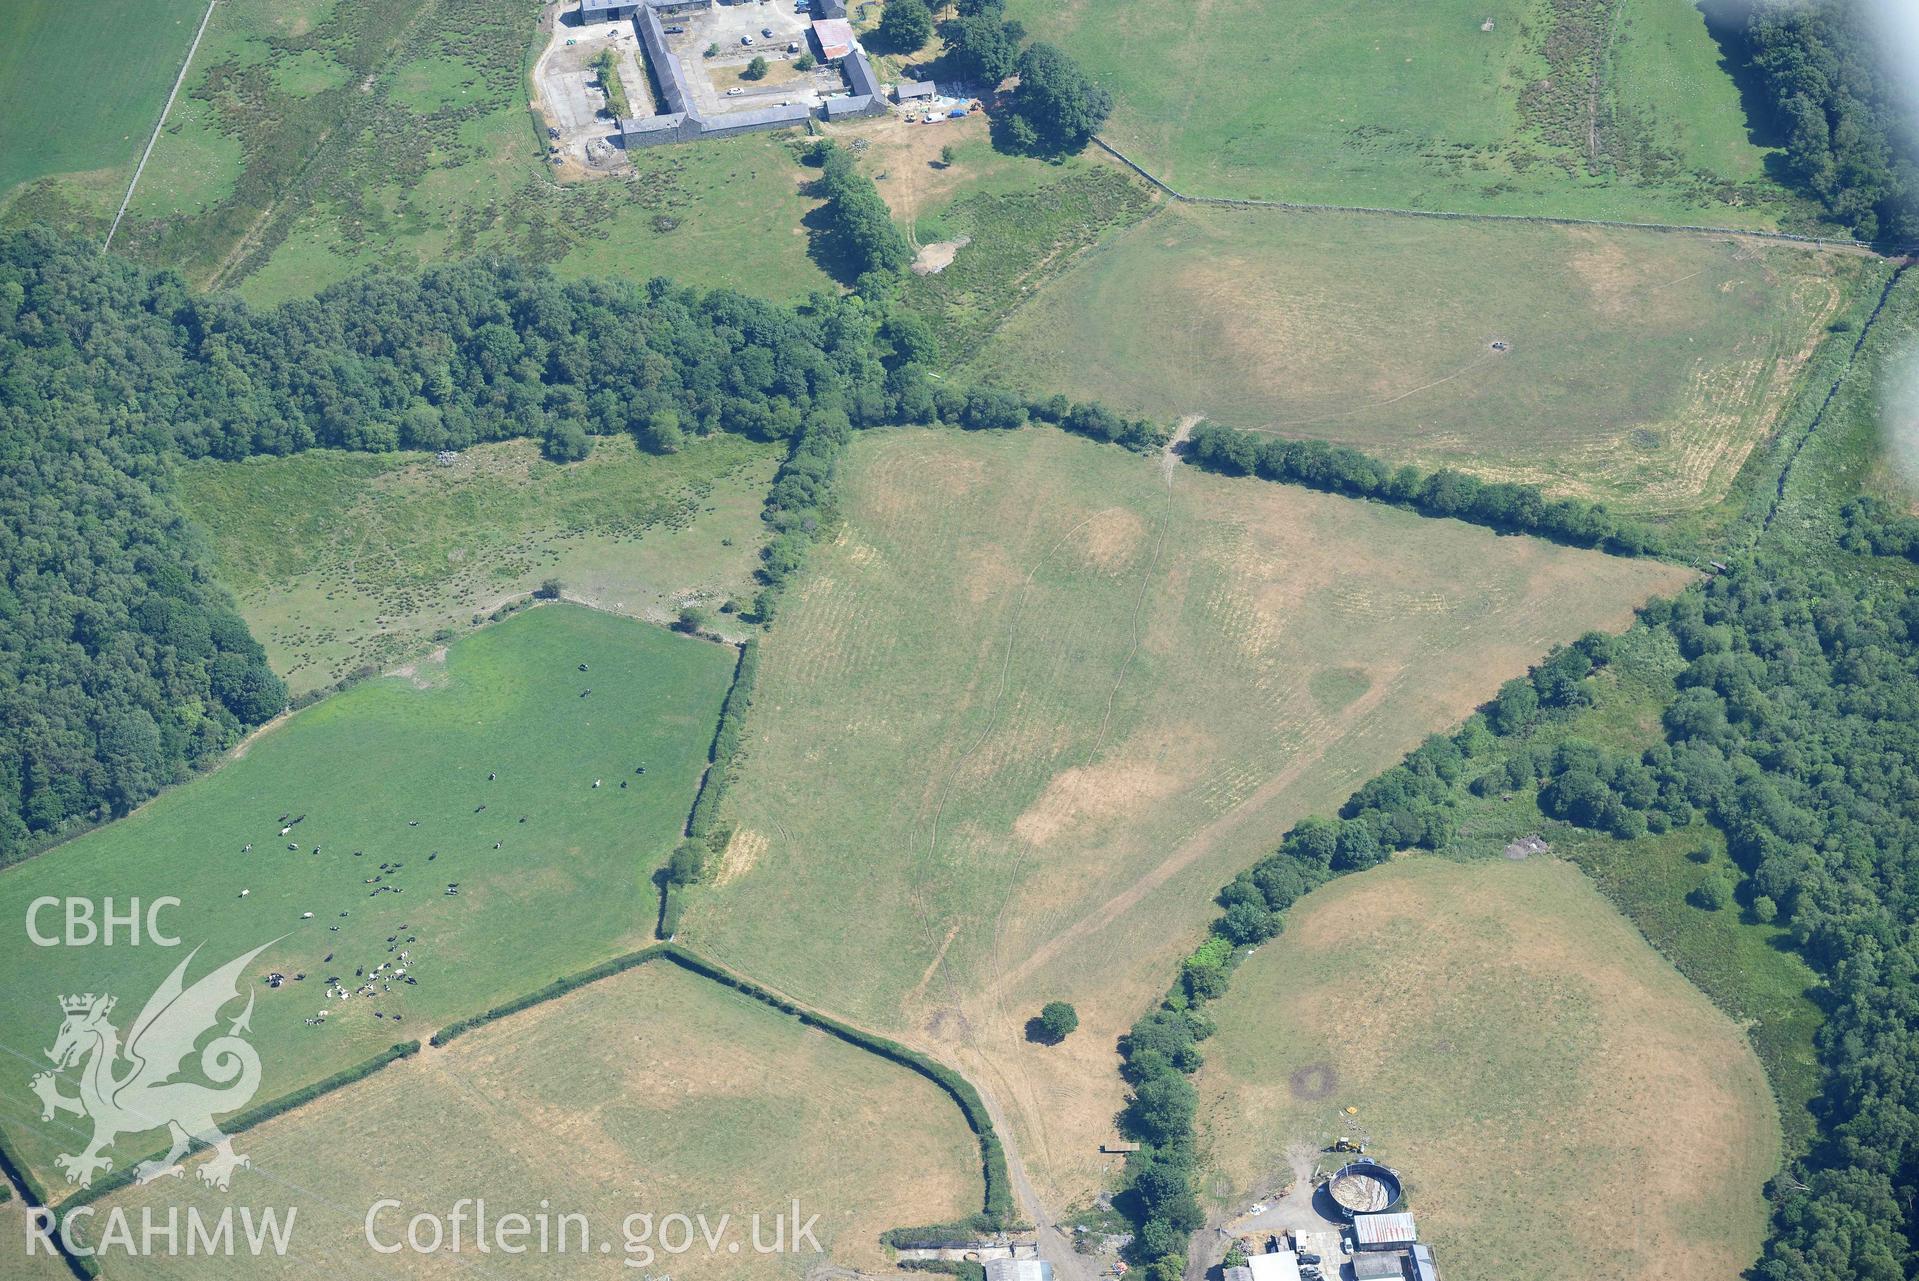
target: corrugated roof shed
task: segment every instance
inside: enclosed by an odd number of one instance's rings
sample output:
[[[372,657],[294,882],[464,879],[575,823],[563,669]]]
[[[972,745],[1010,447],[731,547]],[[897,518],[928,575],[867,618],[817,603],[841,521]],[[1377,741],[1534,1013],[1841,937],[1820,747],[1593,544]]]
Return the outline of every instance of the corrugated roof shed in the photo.
[[[1294,1251],[1283,1250],[1264,1254],[1249,1256],[1248,1263],[1254,1281],[1301,1281],[1297,1256]]]
[[[812,24],[812,31],[824,58],[829,61],[834,61],[847,57],[856,47],[854,33],[850,23],[842,18],[816,20]]]
[[[1054,1281],[1053,1265],[1049,1262],[1032,1259],[993,1259],[983,1264],[987,1281]]]
[[[1406,1212],[1357,1214],[1352,1217],[1356,1242],[1360,1249],[1384,1249],[1411,1245],[1417,1238],[1413,1216]]]
[[[1403,1256],[1396,1252],[1380,1252],[1380,1253],[1356,1255],[1351,1264],[1354,1281],[1402,1281],[1404,1274],[1401,1260]]]
[[[928,98],[937,96],[937,88],[935,83],[931,81],[902,80],[897,84],[895,94],[897,100],[902,102],[914,99]]]
[[[1224,1269],[1224,1281],[1253,1281],[1253,1275],[1249,1267],[1241,1266],[1232,1266]]]
[[[1411,1251],[1412,1273],[1413,1281],[1438,1281],[1438,1274],[1432,1249],[1428,1245],[1416,1244]]]

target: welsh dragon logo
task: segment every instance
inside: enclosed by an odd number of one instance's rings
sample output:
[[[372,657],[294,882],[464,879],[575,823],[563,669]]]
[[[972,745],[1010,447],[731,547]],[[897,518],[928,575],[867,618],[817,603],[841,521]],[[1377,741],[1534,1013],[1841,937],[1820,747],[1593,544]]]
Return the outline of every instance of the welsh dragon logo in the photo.
[[[226,1191],[236,1168],[250,1164],[212,1120],[215,1113],[229,1114],[245,1106],[257,1091],[261,1075],[258,1055],[242,1034],[250,1030],[253,996],[236,1019],[198,1051],[199,1071],[212,1085],[177,1078],[205,1034],[218,1028],[221,1009],[239,996],[240,974],[269,943],[240,957],[186,987],[182,980],[198,949],[188,955],[150,997],[126,1033],[125,1044],[109,1018],[117,1001],[110,995],[65,996],[60,1001],[65,1020],[47,1056],[55,1066],[32,1077],[31,1087],[41,1100],[43,1122],[67,1111],[92,1120],[94,1134],[82,1152],[55,1157],[69,1184],[88,1187],[97,1172],[112,1171],[113,1161],[101,1154],[121,1136],[166,1128],[172,1146],[162,1158],[141,1162],[135,1171],[140,1184],[165,1176],[181,1177],[182,1160],[195,1140],[215,1149],[197,1175],[210,1186]],[[58,1075],[78,1066],[78,1097],[62,1095]]]

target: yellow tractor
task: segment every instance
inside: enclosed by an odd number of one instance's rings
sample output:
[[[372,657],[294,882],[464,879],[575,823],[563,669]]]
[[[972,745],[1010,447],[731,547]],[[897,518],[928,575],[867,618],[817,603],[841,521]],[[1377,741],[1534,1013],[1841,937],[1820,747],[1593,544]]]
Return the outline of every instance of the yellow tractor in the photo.
[[[1345,1136],[1339,1136],[1332,1146],[1331,1151],[1338,1153],[1345,1153],[1364,1154],[1367,1145],[1362,1141],[1357,1141]]]

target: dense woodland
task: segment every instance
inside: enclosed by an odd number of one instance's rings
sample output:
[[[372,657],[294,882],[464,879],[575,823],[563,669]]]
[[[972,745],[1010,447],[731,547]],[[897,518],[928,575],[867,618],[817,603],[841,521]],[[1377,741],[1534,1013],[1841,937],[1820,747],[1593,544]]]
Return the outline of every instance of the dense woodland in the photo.
[[[1876,32],[1865,0],[1762,0],[1752,15],[1747,34],[1748,52],[1784,140],[1786,166],[1792,178],[1821,200],[1831,217],[1851,228],[1860,239],[1910,246],[1919,243],[1919,101],[1900,75],[1911,76],[1915,69],[1890,66],[1882,34]]]
[[[165,495],[170,462],[178,456],[232,459],[326,447],[368,451],[461,449],[480,442],[533,436],[556,462],[585,457],[595,436],[628,432],[646,449],[671,453],[690,437],[727,430],[792,446],[770,494],[759,611],[767,617],[827,514],[833,468],[854,428],[943,421],[973,429],[1016,429],[1036,418],[1136,448],[1164,439],[1151,425],[1059,398],[1032,404],[1004,390],[928,380],[921,369],[936,351],[926,323],[859,296],[817,296],[800,308],[668,284],[562,283],[508,261],[473,262],[416,275],[373,273],[275,309],[255,310],[229,295],[192,295],[180,280],[38,232],[0,240],[0,635],[0,863],[82,822],[122,813],[215,755],[285,706],[286,692],[211,574],[193,533]],[[839,199],[861,208],[872,184],[845,179]]]

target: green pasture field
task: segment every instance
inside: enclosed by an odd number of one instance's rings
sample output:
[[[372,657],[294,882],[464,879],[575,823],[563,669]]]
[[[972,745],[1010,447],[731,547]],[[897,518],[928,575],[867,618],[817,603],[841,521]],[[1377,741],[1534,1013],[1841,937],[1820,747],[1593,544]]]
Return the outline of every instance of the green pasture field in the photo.
[[[833,284],[811,257],[801,220],[818,204],[805,196],[790,139],[765,136],[640,152],[628,176],[561,184],[552,178],[527,100],[539,7],[520,0],[226,0],[217,10],[122,229],[127,252],[180,269],[197,286],[237,287],[256,303],[304,295],[366,267],[415,265],[495,250],[554,266],[563,276],[657,276],[787,300]]]
[[[1096,397],[1167,420],[1190,412],[1236,426],[1351,444],[1395,460],[1465,468],[1490,478],[1526,481],[1648,515],[1670,515],[1709,506],[1727,495],[1749,453],[1773,431],[1815,346],[1858,299],[1875,296],[1887,267],[1868,257],[1711,236],[1187,207],[1170,207],[1098,248],[1006,323],[970,366],[972,373],[1027,388]]]
[[[55,1191],[66,1187],[50,1160],[70,1145],[70,1131],[42,1123],[27,1081],[60,1024],[59,996],[92,991],[116,994],[122,1032],[160,981],[195,947],[204,946],[189,979],[267,943],[244,983],[265,1077],[255,1102],[265,1102],[440,1026],[649,940],[658,902],[650,878],[677,840],[696,788],[736,657],[731,649],[575,605],[530,609],[389,677],[356,686],[267,729],[213,773],[164,794],[130,816],[0,873],[0,912],[17,925],[0,935],[0,963],[11,978],[0,998],[0,1042],[22,1056],[0,1082],[0,1128],[8,1145]],[[183,946],[34,946],[20,925],[36,897],[74,894],[126,903],[172,895],[182,902],[160,919]],[[327,996],[329,976],[357,988],[356,972],[389,962],[406,965],[415,983],[341,1001]],[[132,1137],[110,1154],[121,1163],[146,1155],[158,1137]],[[270,970],[290,978],[278,991],[263,983]],[[322,1007],[331,1011],[323,1026],[305,1025]],[[41,919],[56,936],[58,915]]]
[[[1082,60],[1117,100],[1103,137],[1186,194],[1384,207],[1440,209],[1771,228],[1800,205],[1763,175],[1764,149],[1747,138],[1738,91],[1699,12],[1684,0],[1440,0],[1412,6],[1385,0],[1277,7],[1250,0],[1162,9],[1104,0],[1010,6],[1036,37],[1058,43]]]
[[[668,623],[690,598],[712,606],[750,591],[764,532],[759,512],[779,451],[735,436],[721,434],[668,457],[643,453],[624,437],[600,437],[587,461],[562,466],[542,461],[531,441],[505,442],[468,449],[448,466],[418,452],[386,455],[317,450],[282,458],[193,462],[178,469],[175,491],[186,511],[210,536],[216,571],[295,696],[329,685],[369,665],[380,668],[422,652],[443,628],[461,628],[552,576],[561,579],[567,596],[612,611]],[[727,628],[745,633],[746,626],[721,615]]]
[[[12,0],[0,10],[0,207],[22,184],[55,177],[104,232],[164,104],[205,8],[201,0]]]
[[[1327,811],[1429,733],[1451,725],[1555,642],[1628,623],[1634,605],[1690,577],[1672,566],[1584,553],[1289,487],[1199,473],[1045,429],[1009,434],[902,431],[860,435],[842,472],[844,528],[815,554],[764,640],[743,767],[720,814],[733,830],[713,885],[691,896],[680,938],[777,989],[923,1046],[963,1069],[1006,1108],[1041,1194],[1067,1203],[1098,1189],[1112,1162],[1097,1153],[1121,1101],[1114,1040],[1164,988],[1177,956],[1203,933],[1217,889],[1304,815]],[[1050,999],[1075,1002],[1082,1028],[1058,1048],[1028,1045],[1022,1027]]]
[[[1208,1007],[1218,1026],[1199,1077],[1202,1137],[1223,1202],[1240,1207],[1289,1183],[1299,1162],[1334,1164],[1321,1150],[1345,1134],[1407,1178],[1407,1205],[1449,1276],[1465,1281],[1561,1274],[1615,1281],[1660,1274],[1737,1276],[1756,1260],[1769,1217],[1762,1189],[1778,1168],[1781,1136],[1763,1071],[1740,1030],[1657,954],[1576,868],[1555,859],[1448,861],[1418,856],[1338,880],[1312,893],[1289,911],[1286,931],[1239,966],[1228,993]]]
[[[215,1215],[223,1205],[298,1206],[298,1232],[287,1258],[234,1261],[221,1274],[244,1278],[493,1275],[572,1278],[634,1276],[798,1278],[824,1262],[878,1270],[889,1262],[876,1238],[889,1227],[953,1220],[979,1208],[978,1149],[953,1101],[911,1070],[814,1031],[750,998],[658,960],[503,1020],[263,1125],[237,1141],[254,1166],[236,1173],[231,1194],[211,1193],[191,1178],[118,1193],[106,1203],[130,1212],[185,1203]],[[369,1205],[384,1196],[404,1203],[375,1221],[381,1242],[401,1236],[414,1213],[445,1215],[460,1198],[485,1198],[489,1218],[516,1211],[584,1214],[609,1254],[569,1252],[480,1258],[469,1239],[460,1256],[377,1255],[367,1246],[363,1224]],[[702,1215],[721,1243],[711,1256],[696,1227],[688,1254],[627,1252],[621,1221],[635,1213]],[[761,1215],[761,1244],[773,1243],[773,1215],[790,1212],[795,1196],[825,1252],[754,1253],[750,1216]],[[204,1260],[144,1261],[143,1277],[199,1277]]]

